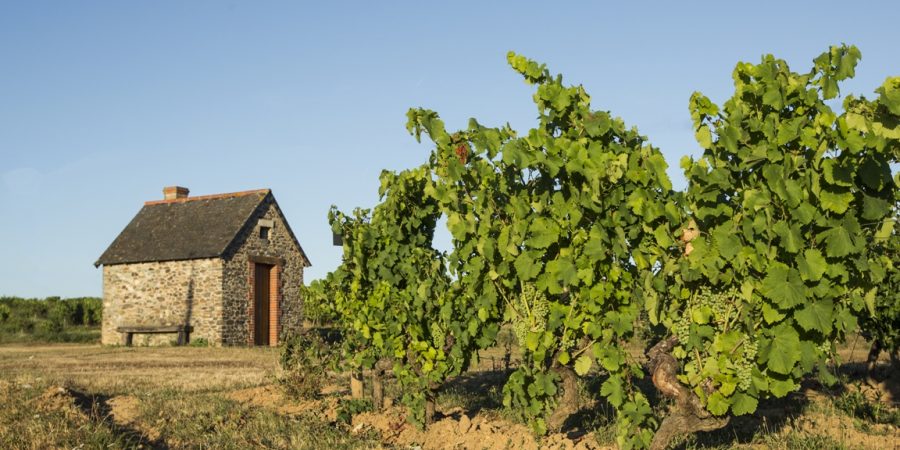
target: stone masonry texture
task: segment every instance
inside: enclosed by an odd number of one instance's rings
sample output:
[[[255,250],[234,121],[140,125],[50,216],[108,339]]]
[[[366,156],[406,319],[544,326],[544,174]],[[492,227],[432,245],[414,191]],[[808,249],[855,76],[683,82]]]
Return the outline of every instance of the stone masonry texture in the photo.
[[[220,343],[222,339],[222,260],[217,258],[193,260],[112,265],[103,267],[104,305],[102,333],[102,344],[117,344],[122,342],[122,335],[115,330],[117,326],[143,325],[148,326],[189,324],[193,326],[192,340],[202,338],[212,343]],[[173,334],[147,335],[134,335],[134,345],[155,345],[172,341],[177,337]]]
[[[265,201],[236,239],[244,243],[224,255],[224,280],[223,284],[224,318],[223,343],[227,345],[248,345],[252,337],[251,328],[251,294],[252,262],[257,261],[267,263],[276,262],[279,283],[278,287],[281,295],[279,343],[285,336],[299,332],[302,325],[302,300],[300,296],[300,287],[303,283],[303,271],[305,260],[290,235],[283,215],[270,196]],[[266,240],[261,239],[258,222],[262,220],[271,220],[273,225]]]

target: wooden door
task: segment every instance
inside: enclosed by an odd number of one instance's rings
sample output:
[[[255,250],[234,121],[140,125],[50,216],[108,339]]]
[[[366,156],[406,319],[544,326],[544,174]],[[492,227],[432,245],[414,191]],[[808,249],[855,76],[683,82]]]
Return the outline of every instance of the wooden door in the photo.
[[[254,290],[254,345],[269,345],[270,331],[270,301],[271,297],[270,286],[271,265],[255,263]]]

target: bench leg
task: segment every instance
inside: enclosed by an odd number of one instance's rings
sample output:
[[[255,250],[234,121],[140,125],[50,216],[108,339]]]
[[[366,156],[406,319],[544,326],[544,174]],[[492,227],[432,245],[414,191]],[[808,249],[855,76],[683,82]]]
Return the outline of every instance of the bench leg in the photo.
[[[131,347],[132,345],[132,339],[133,333],[128,332],[124,332],[124,343],[126,347]]]
[[[185,332],[183,331],[179,331],[177,337],[177,344],[178,346],[182,346],[186,344],[185,339]]]

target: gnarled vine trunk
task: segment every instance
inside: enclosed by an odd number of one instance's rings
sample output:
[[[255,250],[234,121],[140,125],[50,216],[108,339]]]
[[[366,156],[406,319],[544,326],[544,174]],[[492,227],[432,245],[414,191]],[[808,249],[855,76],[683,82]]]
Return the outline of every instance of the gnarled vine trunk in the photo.
[[[877,361],[881,353],[882,349],[880,344],[877,339],[873,341],[868,354],[866,364],[866,372],[867,382],[870,384],[876,384],[875,375],[875,370],[877,366]]]
[[[707,411],[696,394],[678,381],[676,377],[679,367],[677,359],[670,354],[678,339],[673,336],[658,343],[651,348],[648,354],[653,383],[660,393],[674,401],[660,427],[654,436],[650,450],[664,450],[669,447],[675,437],[681,434],[688,434],[700,431],[711,431],[724,427],[729,421],[729,417],[716,417]]]
[[[562,381],[562,394],[560,398],[559,404],[547,420],[547,426],[548,430],[557,432],[560,431],[568,418],[577,412],[580,407],[580,400],[577,377],[573,369],[567,366],[562,366],[551,369],[560,376]]]
[[[434,421],[435,415],[435,408],[434,395],[433,391],[429,391],[426,395],[425,404],[425,414],[424,421],[426,427],[431,425]]]

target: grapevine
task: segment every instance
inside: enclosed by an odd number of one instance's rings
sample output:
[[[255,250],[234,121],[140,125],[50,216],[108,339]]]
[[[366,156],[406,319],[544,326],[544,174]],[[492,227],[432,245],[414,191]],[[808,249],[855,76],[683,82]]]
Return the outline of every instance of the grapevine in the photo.
[[[692,252],[681,260],[669,299],[667,321],[677,345],[661,345],[656,353],[665,370],[678,374],[674,390],[690,395],[690,401],[679,401],[663,422],[651,447],[664,449],[675,434],[724,426],[729,416],[753,413],[760,398],[782,397],[799,388],[802,377],[816,370],[825,380],[830,377],[825,365],[835,342],[855,328],[857,319],[874,299],[889,263],[866,238],[862,224],[869,222],[882,226],[891,220],[891,202],[896,192],[889,165],[896,160],[900,129],[893,130],[899,115],[883,110],[881,115],[863,114],[876,108],[878,103],[847,96],[842,114],[836,114],[826,102],[839,94],[839,82],[853,75],[860,53],[854,46],[834,47],[814,60],[814,68],[806,74],[792,73],[785,62],[766,55],[758,65],[739,63],[734,71],[735,95],[720,107],[698,93],[690,99],[697,140],[705,150],[700,159],[681,161],[689,182],[686,198],[699,232],[690,242]],[[737,311],[733,323],[729,311]]]
[[[620,441],[624,447],[649,444],[650,405],[631,381],[643,375],[639,365],[622,346],[631,339],[645,303],[655,305],[666,284],[658,270],[677,249],[674,224],[682,223],[682,210],[668,178],[664,158],[639,132],[608,112],[594,110],[583,86],[564,86],[561,76],[552,76],[546,67],[510,52],[507,62],[537,90],[534,97],[540,118],[536,127],[521,134],[508,127],[489,128],[472,119],[467,129],[449,133],[436,113],[422,109],[410,111],[408,128],[417,138],[426,133],[436,146],[429,158],[436,180],[431,193],[447,216],[455,250],[447,257],[458,281],[479,308],[478,318],[486,324],[508,320],[523,348],[523,364],[511,377],[504,389],[504,403],[527,420],[538,434],[558,428],[579,404],[577,379],[598,366],[610,375],[599,392],[623,412],[620,416]],[[467,148],[466,158],[460,158],[460,146]]]
[[[666,448],[678,434],[719,429],[733,416],[754,413],[761,398],[787,396],[810,372],[828,378],[826,363],[835,343],[862,322],[874,339],[896,352],[898,263],[898,179],[890,170],[900,154],[900,78],[889,78],[877,91],[876,100],[847,96],[840,114],[829,106],[842,81],[853,76],[860,53],[855,47],[841,45],[816,58],[809,73],[793,73],[785,62],[766,55],[759,64],[739,63],[734,71],[735,95],[720,107],[699,93],[690,97],[691,116],[703,156],[681,160],[689,184],[686,192],[673,192],[664,156],[643,135],[607,111],[595,110],[584,87],[568,85],[542,65],[510,52],[508,62],[534,89],[539,122],[526,132],[486,126],[472,118],[465,129],[450,132],[435,111],[410,109],[407,128],[419,140],[425,135],[434,143],[426,164],[410,171],[382,174],[381,202],[372,209],[330,213],[333,230],[344,237],[344,263],[326,280],[332,303],[319,310],[339,318],[348,331],[347,348],[355,367],[371,367],[378,359],[391,359],[414,422],[425,423],[435,390],[446,380],[465,371],[479,350],[493,345],[501,325],[510,326],[523,351],[523,361],[504,386],[504,404],[540,434],[559,428],[579,403],[578,377],[599,372],[605,378],[598,392],[617,410],[617,442],[621,448]],[[627,350],[642,319],[666,332],[650,345],[646,367]],[[658,418],[635,381],[649,373],[660,394],[673,400],[666,414]],[[432,248],[435,225],[444,214],[454,249],[445,255]]]

